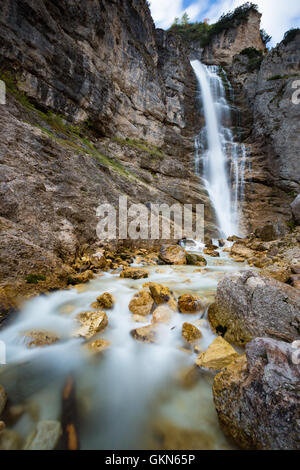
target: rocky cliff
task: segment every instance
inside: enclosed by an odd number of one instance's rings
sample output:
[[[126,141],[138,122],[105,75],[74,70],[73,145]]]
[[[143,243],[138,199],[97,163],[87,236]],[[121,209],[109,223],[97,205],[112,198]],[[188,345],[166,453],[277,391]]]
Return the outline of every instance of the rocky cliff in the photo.
[[[0,278],[4,303],[8,293],[15,300],[15,291],[28,292],[32,286],[25,282],[32,273],[44,276],[50,281],[46,288],[60,286],[72,271],[70,267],[81,248],[99,246],[96,231],[97,222],[96,209],[99,204],[109,202],[117,207],[119,195],[128,195],[129,202],[156,203],[205,203],[209,230],[213,230],[213,216],[207,195],[200,180],[193,175],[194,139],[199,124],[194,106],[196,84],[184,45],[174,37],[160,30],[156,31],[145,0],[87,1],[69,1],[1,0],[0,57],[1,78],[6,84],[6,105],[1,105],[0,195],[1,199],[0,220],[1,229]]]

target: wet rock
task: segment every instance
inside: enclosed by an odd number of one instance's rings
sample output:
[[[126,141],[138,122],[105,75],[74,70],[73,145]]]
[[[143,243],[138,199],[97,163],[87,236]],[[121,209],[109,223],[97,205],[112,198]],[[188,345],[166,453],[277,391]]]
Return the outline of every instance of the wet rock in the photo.
[[[153,343],[156,341],[158,332],[157,331],[157,326],[152,324],[146,326],[135,329],[131,331],[131,335],[132,335],[134,339],[147,343]]]
[[[291,274],[291,270],[289,267],[277,266],[276,265],[265,268],[261,273],[263,276],[270,277],[274,279],[283,283],[287,282]]]
[[[261,276],[258,272],[246,271],[239,273],[228,274],[219,282],[215,302],[209,308],[208,318],[213,328],[218,332],[224,335],[225,339],[238,345],[243,345],[256,337],[264,336],[291,341],[299,338],[300,324],[300,293],[295,289],[274,279]]]
[[[152,322],[153,324],[160,323],[169,324],[172,318],[174,312],[172,310],[168,305],[159,305],[154,311],[152,317]]]
[[[26,333],[25,331],[24,336],[30,340],[26,340],[26,344],[28,348],[37,347],[41,347],[48,346],[54,344],[61,339],[60,338],[60,337],[53,333],[47,331],[39,330],[32,330],[27,332]]]
[[[61,424],[57,421],[40,421],[37,425],[36,431],[29,437],[25,445],[24,450],[54,450],[57,445],[62,432]]]
[[[107,261],[104,254],[104,249],[103,251],[99,251],[91,256],[90,259],[91,264],[95,267],[99,269],[104,268],[106,265]]]
[[[219,370],[227,366],[234,360],[238,357],[238,354],[230,344],[221,337],[217,337],[208,348],[205,352],[201,353],[196,360],[196,365],[199,367],[203,367],[208,369]]]
[[[174,265],[185,265],[187,262],[186,253],[184,249],[179,245],[162,245],[159,256],[162,261],[167,264]]]
[[[201,376],[201,372],[197,366],[193,366],[185,369],[180,372],[179,378],[179,382],[182,387],[186,389],[190,389],[194,387],[198,382]]]
[[[89,351],[90,351],[97,354],[101,353],[110,347],[111,343],[108,341],[103,339],[99,339],[86,344],[86,346]]]
[[[86,272],[75,274],[73,275],[68,278],[68,284],[71,285],[75,285],[87,283],[89,281],[94,278],[94,275],[93,271],[89,270],[84,271]]]
[[[153,308],[154,302],[152,297],[148,291],[146,290],[142,290],[137,293],[136,293],[132,299],[129,304],[129,309],[133,314],[141,316],[146,316],[150,314]]]
[[[186,342],[187,341],[189,343],[193,343],[201,339],[202,335],[201,331],[195,326],[192,324],[185,322],[182,326],[182,336]]]
[[[214,249],[212,248],[205,248],[203,251],[203,253],[209,256],[214,257],[220,257],[220,253]]]
[[[250,258],[254,256],[254,251],[249,248],[246,247],[238,242],[236,242],[231,248],[231,255],[234,256],[246,258]]]
[[[133,322],[138,323],[146,323],[148,321],[146,316],[135,314],[134,313],[131,317]]]
[[[299,429],[300,415],[299,398],[300,376],[299,366],[293,362],[293,354],[295,350],[287,343],[266,338],[258,338],[246,345],[246,357],[242,356],[219,373],[215,378],[213,388],[214,399],[220,422],[225,433],[233,438],[239,446],[245,449],[274,450],[299,450]]]
[[[187,254],[186,257],[187,263],[188,265],[201,266],[206,266],[207,264],[205,257],[195,254]]]
[[[187,314],[193,314],[201,311],[206,307],[201,299],[201,298],[188,294],[184,294],[178,298],[178,308],[180,312],[180,313]]]
[[[121,278],[129,278],[135,280],[141,279],[144,278],[148,278],[148,272],[145,270],[137,268],[124,268],[120,275]]]
[[[4,409],[6,404],[7,398],[6,392],[3,386],[1,384],[0,387],[0,417]]]
[[[256,229],[255,231],[255,235],[262,240],[266,242],[267,242],[278,239],[284,236],[286,232],[286,228],[285,227],[282,223],[278,222],[268,222],[262,227]]]
[[[115,301],[114,297],[109,293],[107,292],[105,292],[97,298],[97,302],[95,303],[96,307],[96,308],[100,308],[109,309],[113,308]]]
[[[0,421],[0,434],[2,430],[3,431],[5,429],[5,425],[4,421]]]
[[[300,274],[300,265],[296,264],[298,265],[293,265],[292,268],[291,267],[293,273],[296,274]]]
[[[0,450],[19,450],[21,447],[21,438],[19,434],[15,432],[10,430],[4,429],[0,434]]]
[[[150,291],[152,297],[155,303],[158,305],[165,303],[169,303],[170,301],[174,300],[174,297],[171,291],[168,287],[155,283],[148,283],[143,285],[143,287],[148,287]]]
[[[295,220],[298,223],[296,224],[300,224],[300,194],[298,194],[298,195],[291,205],[292,212]]]
[[[82,325],[76,332],[75,336],[83,337],[87,339],[92,337],[106,328],[108,324],[108,318],[106,312],[98,311],[83,312],[76,316],[78,322]]]

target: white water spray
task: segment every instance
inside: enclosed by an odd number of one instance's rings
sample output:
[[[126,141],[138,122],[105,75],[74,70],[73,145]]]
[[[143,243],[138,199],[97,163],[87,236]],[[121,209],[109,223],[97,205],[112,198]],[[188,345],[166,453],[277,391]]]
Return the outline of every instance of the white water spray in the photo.
[[[200,166],[203,165],[203,175],[206,187],[215,210],[219,228],[222,235],[227,237],[234,234],[239,235],[239,214],[241,190],[244,180],[244,169],[245,165],[244,154],[240,165],[240,158],[241,146],[235,142],[230,126],[230,106],[227,102],[225,89],[221,78],[218,74],[218,67],[209,67],[197,60],[190,62],[193,68],[200,86],[205,118],[205,125],[196,139],[196,172],[200,177]],[[234,189],[231,184],[230,172],[227,168],[229,163],[232,169]],[[233,97],[233,92],[226,77],[231,97]]]

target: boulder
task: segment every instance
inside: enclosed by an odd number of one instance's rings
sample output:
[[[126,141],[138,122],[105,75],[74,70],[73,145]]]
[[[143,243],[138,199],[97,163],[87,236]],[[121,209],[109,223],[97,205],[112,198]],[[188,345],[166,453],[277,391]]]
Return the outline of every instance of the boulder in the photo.
[[[135,280],[141,279],[144,278],[148,278],[148,273],[147,271],[143,269],[135,268],[129,267],[131,268],[124,268],[120,275],[121,278],[129,278]]]
[[[264,276],[273,278],[274,279],[283,283],[287,282],[291,274],[291,269],[289,268],[290,267],[273,265],[268,267],[264,268],[261,274]]]
[[[97,311],[83,312],[76,316],[77,320],[82,326],[76,331],[75,336],[83,337],[87,339],[91,338],[98,333],[102,331],[107,327],[108,323],[108,318],[105,312],[99,310]]]
[[[165,303],[170,303],[172,304],[175,299],[171,291],[168,287],[155,283],[147,283],[142,286],[144,287],[148,287],[150,291],[152,297],[155,303],[158,305]]]
[[[181,295],[178,299],[178,308],[180,312],[180,313],[187,314],[192,314],[197,313],[204,310],[205,306],[205,305],[201,299],[201,298],[188,294],[183,294],[185,295]]]
[[[203,251],[203,253],[209,256],[214,257],[220,257],[220,255],[218,251],[217,251],[213,248],[205,248]]]
[[[98,251],[98,252],[92,255],[91,254],[90,260],[91,264],[95,267],[99,269],[104,268],[106,265],[107,261],[104,254],[104,250],[100,251]]]
[[[167,305],[159,305],[154,311],[152,317],[152,322],[153,324],[160,323],[169,324],[174,313],[172,309]]]
[[[75,285],[87,283],[89,281],[94,278],[94,275],[93,271],[89,270],[84,271],[86,272],[75,274],[73,275],[68,278],[68,284],[71,285]]]
[[[6,392],[3,386],[1,384],[0,387],[0,417],[4,409],[6,404],[7,398]]]
[[[36,431],[29,437],[25,445],[24,450],[54,450],[57,445],[62,432],[61,426],[60,422],[56,421],[40,421],[37,425]]]
[[[267,242],[275,240],[285,236],[286,232],[286,227],[280,222],[267,222],[264,226],[260,227],[255,230],[255,235],[263,241]]]
[[[296,224],[300,224],[300,193],[296,198],[291,205],[292,212],[295,220],[298,223]]]
[[[201,339],[202,335],[201,331],[195,326],[192,324],[185,322],[182,326],[182,336],[186,342],[187,341],[189,343],[193,343]]]
[[[42,347],[51,345],[56,343],[61,338],[55,334],[51,332],[40,330],[33,330],[23,333],[26,339],[26,345],[28,348],[37,347]]]
[[[261,276],[258,272],[250,271],[226,274],[218,285],[215,303],[209,307],[208,318],[214,330],[223,335],[225,339],[232,343],[242,346],[256,337],[263,336],[292,341],[299,338],[300,320],[300,293],[295,289],[274,279]]]
[[[136,293],[132,299],[129,304],[129,309],[133,314],[137,315],[146,316],[150,314],[153,308],[154,302],[152,297],[150,293],[146,290],[142,290],[137,293]]]
[[[185,265],[187,262],[186,255],[186,251],[179,245],[162,245],[161,247],[159,256],[162,261],[167,264],[174,265]]]
[[[208,369],[219,370],[227,366],[234,360],[238,357],[238,354],[230,344],[221,337],[217,337],[208,348],[205,352],[201,353],[196,360],[196,366],[206,368]]]
[[[248,248],[244,245],[238,242],[235,242],[231,248],[231,255],[234,256],[246,258],[250,258],[254,256],[254,252],[252,249]]]
[[[147,343],[153,343],[156,341],[157,337],[157,326],[152,324],[146,326],[135,329],[131,331],[131,335],[132,335],[134,339]]]
[[[300,448],[299,439],[300,408],[299,403],[300,375],[300,369],[293,359],[295,351],[290,344],[272,339],[264,338],[258,338],[246,345],[246,353],[216,375],[213,387],[214,400],[219,419],[225,434],[229,435],[241,448],[248,449],[271,450],[295,450]]]
[[[106,292],[105,292],[97,298],[97,301],[92,305],[99,309],[102,308],[107,309],[111,309],[113,306],[115,302],[115,300],[113,296],[110,293]]]
[[[202,267],[207,265],[207,262],[204,256],[199,255],[195,254],[187,254],[186,256],[187,264],[190,265],[198,266],[202,266]]]

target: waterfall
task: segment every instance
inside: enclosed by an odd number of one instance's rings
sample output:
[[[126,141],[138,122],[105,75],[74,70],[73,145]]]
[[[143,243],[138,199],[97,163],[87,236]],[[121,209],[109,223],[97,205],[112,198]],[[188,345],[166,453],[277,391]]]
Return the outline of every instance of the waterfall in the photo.
[[[206,66],[197,60],[190,62],[193,68],[200,86],[205,120],[205,124],[195,142],[196,153],[195,158],[195,170],[197,175],[203,176],[209,196],[216,213],[217,221],[221,235],[227,237],[234,234],[239,235],[239,219],[240,207],[244,197],[244,177],[246,153],[245,146],[236,143],[231,129],[231,108],[226,99],[226,91],[222,79],[218,74],[219,68],[214,66]],[[224,80],[232,100],[234,96],[233,91],[228,78],[224,74]]]

